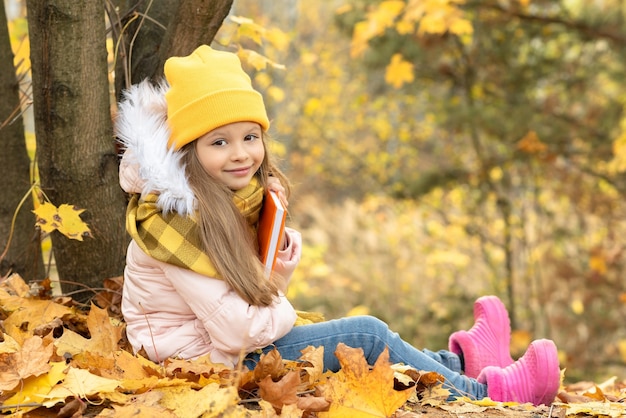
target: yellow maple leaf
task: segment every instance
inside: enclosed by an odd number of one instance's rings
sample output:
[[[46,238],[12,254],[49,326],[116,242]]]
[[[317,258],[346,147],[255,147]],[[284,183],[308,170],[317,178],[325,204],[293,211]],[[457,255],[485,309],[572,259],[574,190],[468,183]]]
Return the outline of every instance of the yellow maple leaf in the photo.
[[[50,233],[57,230],[69,238],[82,241],[84,237],[91,236],[91,232],[88,226],[79,216],[84,210],[68,204],[63,204],[58,207],[49,202],[44,202],[33,211],[37,217],[36,224],[43,232]]]
[[[264,56],[260,54],[255,51],[248,49],[242,48],[238,50],[237,54],[242,62],[246,63],[251,66],[257,71],[260,71],[266,69],[268,65],[274,68],[279,69],[285,69],[284,65],[277,63]]]
[[[206,374],[209,375],[228,369],[226,366],[220,363],[212,363],[210,357],[210,353],[192,360],[176,359],[167,359],[164,363],[166,372],[172,375],[179,371],[183,373],[190,373],[198,375]]]
[[[396,88],[400,88],[403,84],[412,82],[414,79],[413,68],[413,64],[404,60],[401,54],[397,53],[393,55],[390,64],[386,67],[385,80],[386,82]]]
[[[356,23],[353,30],[353,34],[351,42],[351,57],[356,57],[361,56],[368,46],[369,40],[375,37],[383,34],[385,30],[393,25],[396,19],[405,6],[404,1],[394,0],[386,0],[375,6],[369,11],[365,20]]]
[[[406,5],[405,1],[399,0],[387,0],[382,2],[368,14],[368,19],[378,22],[376,23],[381,32],[394,25],[396,19],[405,7]]]
[[[101,411],[98,417],[127,418],[144,416],[145,417],[174,418],[178,417],[174,413],[158,403],[162,399],[163,394],[157,391],[147,391],[147,392],[133,395],[131,400],[122,400],[121,405],[113,405],[113,410],[107,409]]]
[[[261,45],[266,31],[262,26],[254,22],[252,19],[239,16],[231,16],[229,19],[238,25],[237,32],[237,37],[246,37],[254,41],[256,44]]]
[[[33,211],[37,217],[36,224],[43,232],[49,233],[57,229],[60,225],[60,221],[57,217],[57,210],[56,206],[49,202],[45,202],[41,204]]]
[[[57,353],[61,355],[68,353],[72,355],[76,355],[87,351],[92,353],[96,353],[106,358],[110,358],[114,352],[118,351],[118,343],[121,338],[123,329],[123,324],[113,324],[106,309],[102,309],[92,304],[91,308],[86,320],[87,326],[90,332],[91,338],[87,339],[76,333],[70,330],[65,330],[62,336],[55,341],[55,345],[57,348]]]
[[[279,29],[275,28],[271,28],[266,31],[265,35],[268,42],[280,51],[286,51],[289,46],[290,42],[290,37],[286,33]]]
[[[327,383],[323,386],[324,396],[332,402],[329,411],[319,413],[319,417],[389,417],[406,402],[413,392],[413,388],[400,391],[394,390],[394,372],[389,362],[389,354],[387,348],[383,351],[372,368],[367,363],[364,357],[362,349],[351,348],[340,342],[335,353],[343,369],[329,377]]]
[[[554,403],[554,405],[562,407],[567,410],[567,415],[577,416],[581,414],[595,416],[620,417],[626,414],[626,405],[616,402],[593,401],[595,402],[575,403],[564,404],[562,403]]]
[[[445,33],[448,28],[446,21],[445,16],[440,14],[426,14],[422,19],[419,26],[418,33],[419,35],[428,34],[441,34]]]
[[[411,1],[407,6],[403,21],[415,22],[419,22],[418,35],[431,34],[440,35],[448,32],[452,34],[460,36],[469,35],[473,34],[473,27],[470,21],[465,16],[465,12],[454,3],[461,4],[465,2],[461,0],[426,0],[422,1]]]
[[[517,402],[508,401],[506,402],[494,401],[487,397],[480,399],[471,399],[467,397],[463,397],[456,400],[465,402],[482,407],[508,406],[515,406],[520,404]]]
[[[9,335],[7,334],[3,334],[3,340],[0,344],[0,354],[7,353],[14,353],[19,351],[21,347],[19,343]]]
[[[58,209],[58,215],[61,219],[61,225],[57,228],[60,233],[71,239],[83,241],[83,237],[91,236],[91,231],[85,222],[78,216],[86,210],[66,204],[61,204]]]
[[[245,409],[237,405],[239,400],[237,389],[232,386],[221,388],[219,384],[210,384],[199,390],[195,390],[188,386],[181,386],[159,389],[164,394],[159,403],[174,412],[176,416],[183,417],[194,417],[198,416],[209,417],[231,416],[226,413],[228,410],[232,416],[238,416],[231,411],[236,408],[243,417]]]
[[[78,397],[85,398],[92,395],[101,394],[114,391],[120,385],[120,381],[101,377],[91,373],[87,370],[69,367],[63,381],[50,390],[50,392],[44,397],[48,400],[42,403],[49,408],[60,402],[64,402],[67,397]]]
[[[56,319],[68,315],[76,314],[73,309],[48,300],[38,300],[5,295],[0,292],[0,303],[4,309],[12,312],[4,322],[5,331],[21,344],[32,335],[34,329],[52,322]]]
[[[462,18],[456,17],[450,20],[449,29],[452,34],[459,35],[471,35],[473,32],[473,26],[469,20]]]
[[[20,412],[27,412],[36,408],[39,406],[22,406],[25,404],[32,404],[36,405],[44,401],[54,386],[65,377],[65,370],[68,366],[63,362],[51,362],[49,371],[42,375],[36,377],[32,376],[25,380],[23,386],[15,395],[3,402],[3,406],[16,406],[20,405]]]

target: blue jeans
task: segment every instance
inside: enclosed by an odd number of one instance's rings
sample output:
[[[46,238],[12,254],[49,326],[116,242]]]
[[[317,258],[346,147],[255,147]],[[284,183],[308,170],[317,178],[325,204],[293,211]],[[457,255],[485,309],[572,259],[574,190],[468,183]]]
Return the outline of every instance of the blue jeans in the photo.
[[[398,334],[391,331],[383,321],[371,316],[355,316],[308,325],[296,326],[288,334],[262,350],[265,354],[276,347],[284,360],[296,360],[300,358],[302,350],[309,346],[324,346],[324,369],[336,372],[341,368],[334,353],[339,342],[354,348],[362,348],[368,364],[373,365],[386,346],[389,348],[390,362],[407,364],[418,370],[437,372],[445,378],[444,387],[451,390],[451,399],[461,396],[466,396],[476,399],[481,399],[487,396],[487,386],[473,379],[461,374],[461,362],[456,354],[443,350],[436,352],[425,350],[419,350],[402,340]],[[252,370],[260,357],[259,353],[249,353],[243,363]]]

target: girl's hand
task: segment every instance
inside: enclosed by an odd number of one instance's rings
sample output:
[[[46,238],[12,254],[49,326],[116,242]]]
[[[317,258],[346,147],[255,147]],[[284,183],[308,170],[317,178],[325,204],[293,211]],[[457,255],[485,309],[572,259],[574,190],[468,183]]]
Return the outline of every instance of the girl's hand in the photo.
[[[269,176],[268,181],[268,189],[275,192],[279,198],[285,208],[288,207],[288,202],[285,193],[285,189],[280,182],[276,177]]]

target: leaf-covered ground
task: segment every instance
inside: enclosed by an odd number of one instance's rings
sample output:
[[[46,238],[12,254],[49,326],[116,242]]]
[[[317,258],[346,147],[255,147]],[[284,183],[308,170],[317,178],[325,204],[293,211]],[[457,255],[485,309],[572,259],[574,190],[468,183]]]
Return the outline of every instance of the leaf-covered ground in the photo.
[[[544,406],[463,399],[452,402],[447,401],[448,391],[442,388],[440,375],[389,364],[387,352],[382,353],[373,368],[366,363],[361,350],[342,345],[335,352],[343,368],[337,373],[323,372],[322,347],[309,347],[298,361],[285,361],[275,350],[264,356],[253,370],[230,369],[210,362],[208,355],[192,361],[168,359],[157,365],[140,355],[133,354],[126,341],[119,309],[121,278],[105,281],[108,290],[97,295],[89,309],[80,308],[71,298],[52,298],[48,282],[27,285],[17,274],[0,281],[0,326],[3,338],[0,344],[0,399],[2,413],[27,417],[74,417],[87,416],[110,417],[141,416],[177,417],[277,417],[414,417],[426,415],[433,417],[456,416],[509,417],[626,416],[626,382],[615,379],[599,384],[587,382],[563,386],[557,402],[550,406]]]

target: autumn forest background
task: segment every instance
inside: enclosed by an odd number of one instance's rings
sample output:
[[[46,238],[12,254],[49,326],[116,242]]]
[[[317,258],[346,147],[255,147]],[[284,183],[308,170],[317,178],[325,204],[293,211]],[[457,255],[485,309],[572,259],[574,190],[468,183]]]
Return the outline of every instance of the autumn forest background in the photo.
[[[514,350],[519,357],[533,338],[551,338],[558,344],[567,380],[602,380],[614,375],[626,379],[626,216],[626,112],[626,3],[622,0],[273,0],[236,0],[212,40],[216,47],[238,50],[256,86],[264,95],[272,123],[273,147],[294,185],[288,224],[303,232],[304,255],[288,292],[296,308],[323,312],[327,318],[366,313],[381,318],[415,346],[435,349],[446,348],[449,333],[472,325],[472,302],[482,294],[499,294],[511,312]],[[83,281],[95,288],[99,281],[121,274],[119,262],[111,271],[96,266],[101,253],[111,251],[122,257],[126,242],[122,222],[117,225],[118,238],[99,242],[98,205],[46,184],[45,176],[61,171],[53,160],[53,170],[29,170],[28,179],[10,183],[15,199],[5,198],[0,211],[0,251],[4,250],[14,229],[28,239],[14,239],[2,255],[0,277],[12,270],[26,253],[36,266],[39,241],[32,247],[35,219],[30,209],[47,199],[57,206],[66,203],[81,207],[93,234],[79,243],[55,231],[44,243],[40,267],[21,273],[30,280],[53,274],[67,283]],[[45,143],[35,126],[45,112],[32,109],[33,97],[29,36],[33,37],[33,18],[26,15],[26,7],[38,2],[4,1],[20,100],[19,112],[0,113],[0,140],[4,141],[21,111],[23,141],[16,148],[28,149],[30,159],[46,165],[61,142]],[[134,75],[121,71],[119,63],[130,56],[134,33],[166,31],[159,2],[120,2],[119,6],[99,5],[106,30],[107,82],[111,99],[104,117],[114,116],[117,93]],[[41,184],[20,209],[28,219],[18,228],[13,213],[41,174]],[[115,10],[132,10],[115,26]],[[0,163],[0,175],[9,177],[12,164]],[[80,287],[57,290],[91,296]],[[100,184],[115,184],[114,175],[101,177]],[[66,165],[85,156],[77,149]],[[110,129],[107,139],[104,147],[115,148]],[[127,36],[125,50],[118,41],[122,33]],[[87,251],[84,256],[69,258],[76,251]]]

